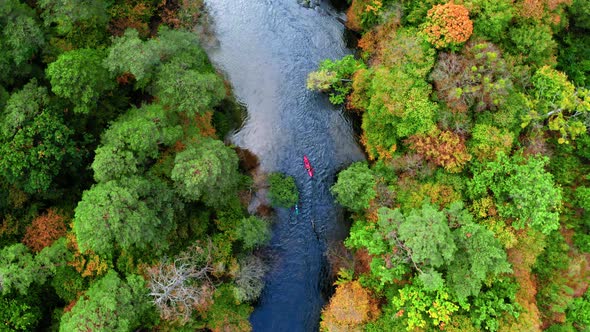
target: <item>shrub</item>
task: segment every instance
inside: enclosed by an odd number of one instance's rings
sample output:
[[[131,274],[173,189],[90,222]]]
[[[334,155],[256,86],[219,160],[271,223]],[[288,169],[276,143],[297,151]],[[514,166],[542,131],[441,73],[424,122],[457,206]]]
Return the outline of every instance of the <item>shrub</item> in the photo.
[[[270,186],[269,193],[269,197],[272,206],[279,207],[284,207],[288,208],[294,206],[298,202],[299,198],[299,194],[293,177],[284,175],[280,173],[271,173],[269,177],[269,182]]]

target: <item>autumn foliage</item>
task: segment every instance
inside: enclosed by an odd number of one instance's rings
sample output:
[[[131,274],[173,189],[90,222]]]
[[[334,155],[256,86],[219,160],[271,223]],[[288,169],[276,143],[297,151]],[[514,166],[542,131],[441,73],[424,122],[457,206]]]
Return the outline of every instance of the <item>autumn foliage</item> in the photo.
[[[451,131],[443,131],[435,130],[427,134],[415,134],[405,141],[414,150],[426,160],[443,167],[449,172],[454,173],[460,172],[465,164],[471,160],[471,155],[467,152],[465,144],[465,139],[461,136]]]
[[[522,239],[518,246],[507,251],[508,259],[514,268],[514,275],[520,287],[516,294],[515,300],[522,308],[520,315],[518,319],[509,316],[505,317],[499,329],[500,332],[517,331],[540,331],[541,319],[535,296],[537,292],[537,286],[531,271],[531,267],[543,248],[538,244],[544,242],[538,238],[539,234],[532,236],[525,236],[524,232],[520,232],[518,236]]]
[[[369,28],[379,22],[379,17],[384,5],[385,0],[353,0],[347,12],[347,20],[346,24],[349,29],[359,31]]]
[[[488,42],[474,42],[468,43],[460,54],[452,53],[441,53],[431,75],[435,87],[440,98],[444,100],[451,109],[462,112],[472,108],[476,111],[495,110],[507,96],[512,86],[509,71],[498,47]]]
[[[473,31],[473,24],[469,17],[469,12],[464,6],[455,4],[451,2],[443,5],[436,5],[429,10],[427,14],[427,20],[423,27],[423,31],[426,35],[428,41],[438,49],[455,46],[468,40]]]
[[[39,216],[33,220],[32,224],[27,227],[25,235],[22,242],[34,252],[39,252],[44,248],[51,245],[53,242],[66,234],[66,230],[65,217],[60,215],[54,209],[50,209],[44,214]]]
[[[572,0],[521,0],[515,4],[517,15],[523,18],[533,20],[539,22],[543,22],[555,24],[560,24],[563,8],[572,4]]]
[[[87,251],[83,253],[80,252],[78,246],[75,234],[69,232],[66,236],[68,249],[74,253],[72,260],[68,262],[68,265],[73,267],[82,277],[95,277],[100,276],[107,272],[108,268],[108,264],[106,260],[101,258],[92,251]]]
[[[362,325],[375,319],[380,315],[377,303],[368,289],[364,288],[357,280],[339,284],[327,307],[322,310],[322,321],[320,324],[321,331],[362,331]]]

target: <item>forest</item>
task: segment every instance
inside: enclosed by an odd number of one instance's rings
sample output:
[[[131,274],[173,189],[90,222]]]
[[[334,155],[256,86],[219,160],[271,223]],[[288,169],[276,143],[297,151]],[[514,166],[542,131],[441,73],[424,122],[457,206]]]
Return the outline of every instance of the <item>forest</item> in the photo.
[[[213,67],[192,28],[202,19],[202,1],[125,0],[6,0],[0,1],[0,246],[0,331],[197,331],[251,331],[248,319],[253,303],[262,290],[266,264],[256,252],[271,237],[268,218],[248,214],[245,204],[253,184],[241,150],[225,145],[222,139],[241,117],[241,109],[233,98],[229,85]]]
[[[320,92],[360,122],[359,137],[368,161],[354,163],[339,173],[331,190],[335,200],[348,211],[352,224],[347,240],[331,244],[326,254],[335,283],[321,315],[319,331],[533,331],[570,332],[590,330],[590,24],[590,0],[349,0],[346,25],[359,37],[355,55],[325,60],[308,76],[307,88]],[[0,9],[0,331],[251,331],[249,319],[264,286],[264,277],[271,267],[263,251],[271,236],[271,207],[262,206],[251,215],[246,208],[259,182],[251,176],[257,159],[246,151],[222,142],[228,132],[239,125],[243,110],[233,96],[230,83],[213,67],[194,28],[206,17],[203,0],[1,0]],[[268,176],[270,206],[292,207],[299,199],[294,179],[277,173]]]
[[[328,253],[336,278],[335,293],[323,310],[320,331],[590,331],[590,134],[590,76],[590,2],[586,0],[400,0],[353,0],[347,11],[347,26],[359,34],[357,55],[325,60],[308,78],[307,88],[327,93],[332,103],[343,106],[361,122],[360,140],[366,152],[367,162],[354,163],[340,173],[331,191],[339,203],[350,211],[353,223],[347,240],[334,244]]]

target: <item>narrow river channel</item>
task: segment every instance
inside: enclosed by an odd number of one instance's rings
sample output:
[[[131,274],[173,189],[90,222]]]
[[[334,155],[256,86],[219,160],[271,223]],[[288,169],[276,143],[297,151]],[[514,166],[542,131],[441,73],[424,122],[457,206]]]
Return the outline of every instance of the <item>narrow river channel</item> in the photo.
[[[286,209],[279,209],[270,246],[274,261],[260,300],[250,320],[255,331],[317,331],[321,307],[325,304],[321,292],[326,273],[325,247],[330,239],[345,237],[342,212],[334,203],[329,191],[337,172],[351,163],[364,157],[355,140],[352,127],[340,110],[332,108],[326,97],[305,90],[306,75],[325,58],[337,59],[349,53],[343,39],[343,25],[336,18],[340,16],[326,3],[321,3],[321,10],[304,8],[294,0],[206,0],[213,31],[218,43],[208,51],[213,61],[227,76],[233,86],[236,97],[247,106],[248,116],[243,126],[232,138],[232,142],[253,152],[260,158],[262,168],[266,171],[279,171],[295,177],[300,193],[300,212],[298,216]],[[302,156],[307,154],[315,171],[314,177],[310,179],[303,165]]]

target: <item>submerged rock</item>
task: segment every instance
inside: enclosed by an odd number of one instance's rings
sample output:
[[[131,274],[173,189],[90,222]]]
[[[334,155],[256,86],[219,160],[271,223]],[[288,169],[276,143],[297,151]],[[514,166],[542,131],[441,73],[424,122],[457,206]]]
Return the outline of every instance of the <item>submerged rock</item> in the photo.
[[[312,9],[320,6],[320,0],[297,0],[298,3],[303,7]]]

